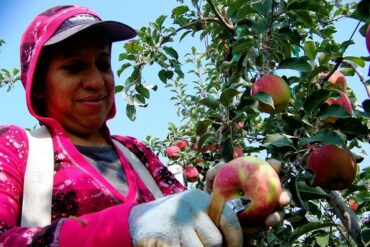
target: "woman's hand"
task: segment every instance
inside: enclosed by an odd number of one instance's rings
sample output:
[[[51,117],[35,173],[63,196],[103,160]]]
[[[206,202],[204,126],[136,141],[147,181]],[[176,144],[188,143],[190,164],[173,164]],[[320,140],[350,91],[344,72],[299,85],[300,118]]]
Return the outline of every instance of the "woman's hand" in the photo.
[[[210,195],[200,190],[194,189],[162,198],[158,200],[146,203],[140,204],[132,208],[129,218],[129,225],[132,241],[135,247],[148,246],[182,246],[186,247],[215,246],[221,246],[224,240],[227,246],[231,247],[242,246],[242,231],[235,213],[229,207],[225,207],[221,219],[221,227],[222,234],[219,230],[208,216],[206,210],[210,200]]]
[[[206,174],[206,180],[204,190],[208,193],[210,194],[213,190],[213,183],[216,175],[221,167],[227,163],[223,162],[220,162],[215,166],[208,170]],[[277,225],[283,220],[284,216],[284,215],[283,211],[276,211],[271,214],[265,219],[265,225],[266,227],[262,229],[260,228],[250,229],[252,232],[261,231],[269,227],[273,227]],[[279,199],[279,204],[281,208],[283,208],[290,204],[292,200],[292,196],[290,192],[288,190],[284,189],[283,189]],[[247,230],[248,232],[248,229],[244,229],[242,230]]]

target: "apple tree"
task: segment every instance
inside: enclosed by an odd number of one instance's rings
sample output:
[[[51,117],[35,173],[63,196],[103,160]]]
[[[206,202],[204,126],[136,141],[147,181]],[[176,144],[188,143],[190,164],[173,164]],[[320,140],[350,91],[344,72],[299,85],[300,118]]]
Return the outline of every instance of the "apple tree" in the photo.
[[[20,80],[19,71],[20,73],[19,69],[15,68],[11,71],[5,68],[1,68],[0,71],[0,88],[5,86],[7,87],[7,91],[10,91],[13,87],[15,82],[19,81]],[[1,39],[0,40],[0,48],[4,43],[5,45],[5,41]]]
[[[370,97],[369,82],[361,71],[369,59],[368,54],[361,57],[348,54],[348,47],[364,46],[367,27],[370,22],[370,1],[364,0],[357,2],[302,0],[190,0],[177,0],[177,6],[171,12],[160,16],[150,24],[138,30],[138,38],[128,42],[120,56],[121,65],[118,75],[125,71],[130,73],[124,84],[116,87],[116,92],[123,92],[127,101],[126,113],[131,120],[135,119],[137,105],[146,105],[154,86],[146,84],[143,74],[148,67],[158,69],[158,78],[170,91],[181,122],[178,126],[169,122],[168,135],[164,141],[150,135],[145,141],[160,154],[166,156],[167,147],[175,145],[179,140],[186,139],[189,144],[179,154],[179,158],[169,160],[169,165],[194,166],[201,172],[198,181],[188,186],[204,187],[205,171],[221,161],[227,162],[241,155],[252,156],[278,160],[282,163],[279,174],[282,185],[291,191],[294,201],[285,209],[285,219],[279,226],[248,236],[258,246],[297,246],[304,242],[308,246],[364,246],[370,243],[369,221],[370,183],[370,166],[359,167],[363,157],[355,151],[369,141],[370,99],[358,103],[355,91],[345,83],[349,78],[361,85]],[[331,145],[341,149],[351,151],[351,160],[357,164],[354,181],[344,188],[337,190],[315,185],[315,175],[306,165],[311,153],[326,145]],[[252,89],[262,77],[271,74],[277,75],[288,85],[289,93],[275,97],[279,87],[256,92]],[[351,18],[358,23],[349,30],[338,30],[335,23],[344,18]],[[348,39],[340,43],[333,37],[339,32],[346,32]],[[352,36],[359,31],[365,39],[362,43],[355,43]],[[286,99],[288,104],[278,111],[277,102]],[[339,158],[335,168],[321,168],[334,171],[343,167]],[[271,107],[270,111],[264,111],[261,105]],[[189,45],[201,42],[202,48]],[[332,78],[339,73],[340,83]],[[184,46],[188,50],[182,53]]]

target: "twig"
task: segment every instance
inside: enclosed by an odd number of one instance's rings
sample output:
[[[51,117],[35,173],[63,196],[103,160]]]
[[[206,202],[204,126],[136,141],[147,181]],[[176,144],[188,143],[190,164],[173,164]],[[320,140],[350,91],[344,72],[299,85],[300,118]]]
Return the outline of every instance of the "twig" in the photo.
[[[351,61],[347,60],[343,60],[343,64],[345,64],[349,66],[353,69],[360,79],[361,82],[365,88],[366,91],[369,98],[370,98],[370,85],[367,84],[366,81],[365,77],[363,75],[357,68],[356,64],[355,64]]]
[[[234,32],[235,32],[235,27],[223,17],[217,9],[213,2],[211,1],[213,0],[207,0],[207,2],[210,6],[212,10],[216,16],[220,21],[222,25],[226,27],[228,29]]]
[[[341,221],[349,234],[359,247],[364,246],[362,241],[361,238],[361,231],[360,220],[356,214],[350,209],[338,193],[334,191],[331,191],[328,198],[328,202],[331,206],[335,214]]]

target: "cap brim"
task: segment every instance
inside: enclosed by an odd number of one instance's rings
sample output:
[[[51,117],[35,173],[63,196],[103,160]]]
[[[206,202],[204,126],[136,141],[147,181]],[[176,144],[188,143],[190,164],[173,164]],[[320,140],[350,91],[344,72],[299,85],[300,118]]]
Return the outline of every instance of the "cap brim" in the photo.
[[[98,21],[90,23],[79,25],[72,27],[54,35],[44,44],[44,46],[51,45],[58,43],[83,31],[91,30],[96,29],[103,32],[111,42],[121,41],[125,40],[130,39],[136,36],[136,31],[129,26],[120,22],[112,21]]]

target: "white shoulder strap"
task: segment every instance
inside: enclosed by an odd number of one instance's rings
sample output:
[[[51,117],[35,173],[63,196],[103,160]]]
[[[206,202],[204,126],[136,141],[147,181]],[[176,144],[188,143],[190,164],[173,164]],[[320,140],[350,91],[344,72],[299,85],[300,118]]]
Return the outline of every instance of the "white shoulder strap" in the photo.
[[[53,150],[52,139],[48,130],[45,126],[43,126],[30,132],[27,131],[29,146],[29,150],[27,163],[24,180],[21,226],[33,227],[40,226],[45,226],[51,223],[51,208],[53,183],[54,161],[54,154]]]
[[[123,153],[125,157],[126,157],[133,167],[138,174],[141,179],[156,199],[160,198],[164,196],[163,194],[154,180],[152,176],[147,169],[143,163],[127,148],[121,143],[117,140],[113,140],[113,141],[116,145]]]

